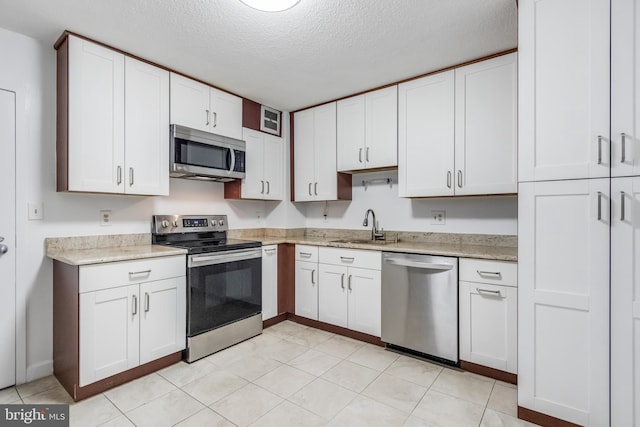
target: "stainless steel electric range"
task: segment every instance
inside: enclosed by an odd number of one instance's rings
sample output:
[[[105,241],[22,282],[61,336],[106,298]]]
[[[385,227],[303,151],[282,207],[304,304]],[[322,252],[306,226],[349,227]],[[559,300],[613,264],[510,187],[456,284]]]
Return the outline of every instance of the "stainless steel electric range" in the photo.
[[[261,242],[227,239],[228,228],[226,215],[154,215],[152,223],[152,240],[154,244],[167,245],[187,249],[187,340],[186,361],[191,362],[262,333],[261,303],[262,257]]]

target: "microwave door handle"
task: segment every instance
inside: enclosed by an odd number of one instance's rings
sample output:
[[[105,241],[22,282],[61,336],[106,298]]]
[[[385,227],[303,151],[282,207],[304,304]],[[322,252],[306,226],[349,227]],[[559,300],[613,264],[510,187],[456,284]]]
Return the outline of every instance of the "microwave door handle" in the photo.
[[[231,159],[229,173],[231,173],[234,171],[235,165],[235,151],[232,149],[234,148],[229,147]]]

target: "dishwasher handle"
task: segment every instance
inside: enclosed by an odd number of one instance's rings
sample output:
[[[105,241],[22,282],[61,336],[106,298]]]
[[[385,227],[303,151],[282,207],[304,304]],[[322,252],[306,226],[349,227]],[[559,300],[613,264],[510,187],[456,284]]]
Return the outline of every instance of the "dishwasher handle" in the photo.
[[[403,266],[408,267],[412,267],[429,270],[442,271],[447,271],[453,269],[455,265],[444,263],[429,263],[413,261],[405,259],[396,259],[387,259],[386,262],[393,265]]]

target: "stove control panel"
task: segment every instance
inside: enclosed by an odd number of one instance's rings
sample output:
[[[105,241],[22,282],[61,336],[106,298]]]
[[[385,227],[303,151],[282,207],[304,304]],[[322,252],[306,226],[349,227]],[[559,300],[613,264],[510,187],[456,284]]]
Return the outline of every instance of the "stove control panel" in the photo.
[[[226,215],[154,215],[152,219],[152,234],[159,234],[184,233],[193,232],[201,232],[224,231],[228,230]]]

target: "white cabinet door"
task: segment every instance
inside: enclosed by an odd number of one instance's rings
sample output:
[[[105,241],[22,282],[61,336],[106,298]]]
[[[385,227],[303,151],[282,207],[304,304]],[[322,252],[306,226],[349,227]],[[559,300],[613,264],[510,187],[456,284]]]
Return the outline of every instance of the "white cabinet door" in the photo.
[[[455,69],[455,195],[473,195],[517,192],[517,55],[513,53]]]
[[[640,33],[636,30],[640,24],[640,6],[636,0],[612,0],[611,52],[611,135],[612,139],[611,156],[612,176],[633,176],[640,175]]]
[[[170,79],[170,118],[171,124],[176,124],[204,131],[210,131],[211,116],[209,94],[210,87],[201,83],[171,72]]]
[[[318,264],[314,262],[296,261],[295,270],[295,314],[300,316],[309,318],[318,321]]]
[[[454,135],[454,70],[400,84],[398,88],[398,165],[399,197],[441,196],[453,195]]]
[[[337,200],[337,179],[336,156],[336,102],[334,102],[314,108],[314,158],[315,181],[313,191],[315,200]]]
[[[278,249],[277,245],[270,245],[262,247],[262,320],[266,320],[278,315]]]
[[[611,426],[640,426],[640,177],[632,178],[613,178],[612,185],[611,258],[611,394]]]
[[[125,167],[123,178],[125,182],[124,189],[126,193],[149,195],[169,195],[169,72],[132,58],[125,57]]]
[[[481,365],[508,372],[517,373],[517,288],[511,287],[461,281],[459,285],[460,347],[460,359]]]
[[[69,40],[68,62],[68,190],[110,193],[124,192],[123,182],[117,178],[122,177],[125,159],[124,146],[124,55],[106,48],[70,35]]]
[[[214,88],[210,88],[210,104],[211,114],[209,131],[218,134],[238,139],[242,139],[242,98]]]
[[[527,0],[519,2],[519,94],[519,181],[535,181],[609,176],[609,132],[610,0]]]
[[[358,268],[349,268],[347,283],[348,287],[348,327],[354,330],[376,336],[381,336],[381,271]]]
[[[365,145],[365,95],[357,96],[337,101],[337,171],[348,171],[366,168],[364,155]]]
[[[313,190],[315,179],[314,129],[314,109],[308,109],[294,114],[294,198],[295,201],[305,201],[314,200]]]
[[[348,320],[347,285],[348,267],[325,264],[319,264],[318,316],[318,320],[324,322],[346,328],[349,327]]]
[[[398,134],[398,85],[382,89],[365,94],[366,107],[365,108],[366,114],[365,118],[366,128],[366,144],[364,155],[367,168],[376,168],[397,166]]]
[[[140,365],[182,350],[186,347],[186,284],[185,277],[180,277],[151,282],[141,283],[140,291]]]
[[[243,138],[246,143],[246,172],[245,177],[242,181],[241,186],[242,197],[249,199],[262,199],[265,193],[264,170],[264,138],[262,133],[246,128],[243,131]]]
[[[264,153],[263,157],[265,190],[264,199],[269,200],[283,200],[284,196],[284,139],[273,135],[263,134],[263,149]]]
[[[609,422],[609,178],[550,182],[521,183],[519,188],[518,251],[518,405],[584,426],[607,426]]]
[[[138,285],[130,285],[104,290],[80,294],[79,305],[80,314],[79,325],[79,342],[80,377],[79,385],[83,386],[139,365],[139,328],[140,306],[138,298]]]

